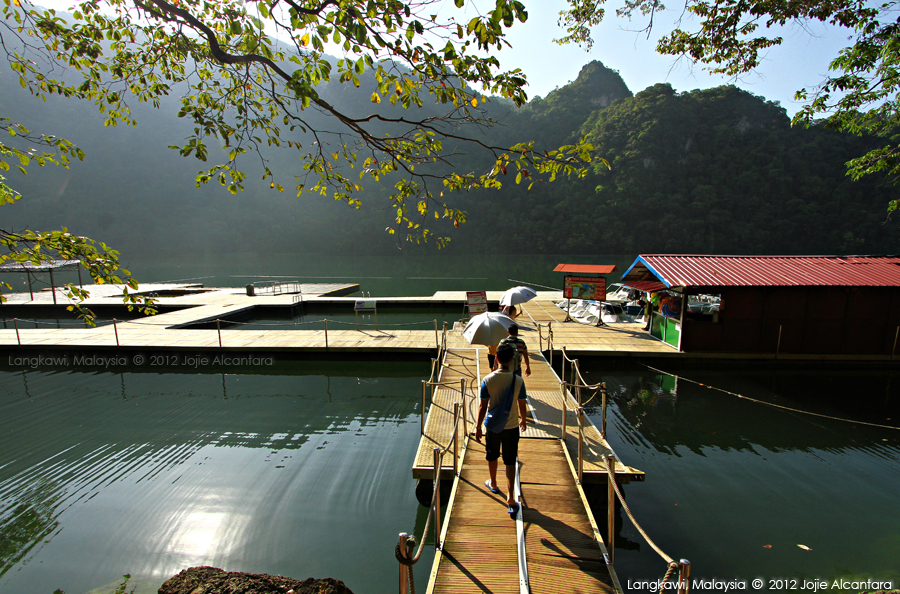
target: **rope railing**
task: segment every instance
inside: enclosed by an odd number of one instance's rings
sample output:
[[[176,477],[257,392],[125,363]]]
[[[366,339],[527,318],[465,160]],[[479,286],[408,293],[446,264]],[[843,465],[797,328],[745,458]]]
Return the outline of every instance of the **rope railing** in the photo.
[[[36,319],[20,318],[3,319],[4,324],[11,322],[15,324],[19,322],[25,322],[30,324],[52,326],[58,327],[61,325],[72,327],[82,327],[89,326],[88,322],[77,320],[58,320],[54,322]],[[104,319],[94,318],[95,325],[99,322],[113,323],[111,319]]]
[[[433,522],[434,525],[434,542],[436,550],[442,548],[441,535],[440,491],[441,474],[444,456],[453,449],[453,476],[457,477],[460,471],[459,432],[461,420],[463,424],[463,435],[468,436],[468,418],[466,402],[466,378],[461,378],[458,391],[461,397],[459,401],[453,403],[453,420],[452,434],[445,446],[433,448],[433,492],[428,513],[420,542],[408,533],[399,533],[399,543],[395,546],[395,555],[400,565],[400,594],[415,594],[415,584],[412,566],[420,560],[426,539]],[[424,388],[427,382],[423,382],[423,411],[424,409]],[[413,553],[417,543],[419,548]]]
[[[688,560],[682,559],[677,562],[663,551],[650,537],[637,521],[628,506],[615,478],[615,459],[613,455],[607,455],[605,460],[608,488],[608,501],[607,505],[608,511],[608,540],[607,547],[610,567],[614,565],[615,515],[615,504],[617,499],[630,521],[648,544],[667,564],[667,571],[659,584],[666,584],[674,573],[678,571],[677,594],[687,594],[689,589],[689,580],[691,564]],[[659,586],[661,592],[663,587]]]
[[[453,383],[449,383],[433,381],[433,376],[435,369],[433,365],[432,377],[427,381],[422,380],[422,397],[420,434],[425,436],[425,421],[426,413],[425,413],[428,388],[430,388],[431,394],[429,402],[433,402],[436,388],[444,388],[448,390],[452,393],[457,392],[461,394],[464,399],[466,391],[465,384],[465,378],[460,378],[460,388],[455,388]]]
[[[117,320],[119,322],[125,322],[131,324],[153,326],[174,326],[207,324],[218,321],[225,324],[236,325],[249,325],[278,327],[317,324],[326,323],[365,326],[376,326],[374,323],[360,323],[324,318],[316,320],[283,322],[244,322],[233,320],[218,318],[216,319],[206,319],[187,322],[170,321],[156,322],[143,319]],[[427,324],[434,326],[436,319],[413,322],[382,323],[377,326],[390,327],[402,327]],[[46,325],[56,325],[57,322],[42,321],[38,319],[14,318],[20,322],[25,322]],[[74,320],[60,320],[59,322],[65,324],[84,325],[84,323]],[[95,322],[101,322],[112,323],[113,319],[95,318]],[[443,345],[447,343],[445,337]]]
[[[745,400],[759,404],[776,408],[790,412],[808,415],[838,421],[879,428],[896,430],[900,429],[898,426],[881,424],[824,414],[782,405],[757,399],[751,397],[697,381],[686,377],[670,373],[641,363],[644,367],[658,373],[666,375],[713,390]]]
[[[549,363],[552,369],[553,363],[553,337],[552,322],[548,322],[547,327],[547,334],[546,338],[543,336],[541,323],[536,324],[539,335],[539,348],[542,353],[544,350],[544,342],[546,339],[546,348],[549,352]]]
[[[563,346],[562,351],[562,375],[565,379],[565,363],[570,362],[570,381],[562,380],[560,384],[563,401],[561,437],[564,441],[567,435],[566,421],[569,409],[568,402],[569,389],[574,387],[577,404],[576,411],[578,427],[578,449],[577,472],[579,484],[583,482],[584,453],[585,438],[584,433],[584,406],[594,398],[598,391],[602,396],[602,409],[601,438],[606,438],[608,396],[606,383],[588,384],[581,373],[578,359],[571,358]],[[687,594],[690,571],[690,562],[684,559],[677,562],[661,550],[637,522],[627,505],[615,478],[615,457],[611,454],[604,457],[607,475],[608,489],[608,562],[610,566],[614,565],[615,513],[616,497],[634,526],[654,551],[658,553],[667,564],[667,571],[660,583],[666,583],[678,571],[678,579],[676,587],[678,594]],[[582,401],[582,389],[595,390],[594,394],[586,401]]]

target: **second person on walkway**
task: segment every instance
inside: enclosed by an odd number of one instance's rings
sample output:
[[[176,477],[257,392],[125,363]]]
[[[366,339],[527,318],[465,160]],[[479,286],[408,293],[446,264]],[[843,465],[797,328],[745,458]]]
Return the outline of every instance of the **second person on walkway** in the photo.
[[[519,328],[517,324],[511,324],[508,328],[508,332],[509,336],[501,341],[498,347],[504,345],[508,345],[515,349],[513,359],[510,363],[510,370],[520,377],[522,376],[522,364],[524,361],[525,369],[525,376],[531,376],[530,362],[526,344],[524,340],[518,337]],[[496,369],[497,365],[496,360],[491,369]]]

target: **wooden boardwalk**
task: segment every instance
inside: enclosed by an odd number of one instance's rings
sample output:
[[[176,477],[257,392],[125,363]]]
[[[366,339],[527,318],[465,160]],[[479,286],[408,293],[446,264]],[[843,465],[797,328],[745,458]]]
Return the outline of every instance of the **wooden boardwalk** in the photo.
[[[433,448],[449,443],[452,435],[454,402],[462,402],[460,391],[460,379],[466,379],[465,409],[467,413],[469,433],[474,433],[473,424],[477,414],[478,394],[481,378],[489,372],[485,348],[476,348],[469,344],[467,348],[452,348],[447,351],[438,382],[443,385],[435,389],[433,399],[429,388],[425,400],[431,399],[425,423],[425,431],[420,440],[412,470],[414,479],[433,479]],[[560,438],[562,434],[562,396],[559,379],[540,353],[530,352],[532,375],[525,380],[528,397],[529,422],[525,437],[534,438]],[[583,473],[586,482],[605,481],[605,468],[602,457],[614,452],[591,421],[585,416]],[[566,443],[570,456],[577,460],[578,442],[577,418],[574,410],[575,402],[571,394],[567,394],[568,403]],[[622,483],[644,480],[644,472],[622,464],[616,455],[616,473]],[[452,478],[453,462],[451,456],[445,456],[440,473],[443,478]],[[464,429],[460,427],[460,440],[465,436]],[[599,404],[599,394],[594,403]]]
[[[309,329],[286,322],[284,326],[273,325],[271,329],[193,328],[198,323],[214,324],[215,320],[238,316],[258,307],[297,308],[296,301],[326,303],[339,307],[352,308],[353,297],[335,297],[330,294],[347,291],[357,285],[304,285],[304,295],[268,295],[246,296],[244,288],[205,289],[195,284],[141,284],[138,293],[160,292],[159,302],[169,310],[154,316],[132,319],[93,328],[80,327],[75,321],[68,327],[50,323],[20,324],[18,335],[10,322],[0,330],[0,347],[20,346],[82,350],[111,348],[137,350],[231,349],[238,351],[321,351],[339,349],[421,355],[436,350],[437,341],[433,327],[424,324],[414,328],[357,329],[351,324],[329,323],[327,334],[321,324],[310,325]],[[642,332],[638,324],[622,324],[599,328],[575,322],[562,323],[565,313],[550,302],[560,297],[559,292],[544,291],[533,301],[525,304],[524,313],[518,320],[522,329],[521,335],[533,353],[547,347],[546,340],[539,340],[538,323],[545,338],[548,323],[553,321],[554,349],[565,347],[574,354],[625,356],[686,356]],[[460,304],[460,319],[464,318],[465,292],[444,291],[429,297],[383,298],[379,302],[418,306]],[[122,306],[119,288],[109,285],[87,286],[94,297],[85,302],[85,306]],[[28,293],[7,295],[15,308],[48,307],[53,297],[48,292],[38,292],[31,301]],[[448,347],[470,348],[460,330],[448,332]],[[488,300],[498,300],[502,292],[488,292]],[[185,295],[165,296],[179,290],[186,291]]]
[[[614,571],[607,566],[604,556],[606,552],[568,453],[572,440],[571,432],[565,450],[559,436],[560,425],[548,419],[554,403],[561,421],[559,381],[542,356],[532,353],[532,376],[525,381],[529,396],[529,426],[519,445],[520,475],[522,510],[520,526],[506,513],[506,494],[494,495],[484,485],[488,472],[483,445],[460,429],[460,437],[465,441],[460,474],[454,485],[442,532],[442,546],[436,555],[428,590],[434,594],[482,592],[517,594],[524,591],[520,585],[525,580],[531,592],[556,592],[577,593],[622,592]],[[488,371],[485,349],[452,349],[447,353],[439,382],[448,386],[436,389],[417,454],[412,475],[425,479],[432,475],[433,448],[448,443],[452,430],[452,404],[462,400],[459,384],[460,377],[466,380],[465,398],[471,410],[477,399],[475,379]],[[591,424],[594,448],[592,473],[600,474],[598,454],[612,451]],[[643,473],[618,463],[616,471],[623,481],[643,478]],[[441,477],[453,477],[453,455],[444,456]],[[519,532],[524,546],[526,575],[520,575]],[[502,464],[497,476],[501,489],[505,489]],[[473,431],[471,415],[468,430]]]

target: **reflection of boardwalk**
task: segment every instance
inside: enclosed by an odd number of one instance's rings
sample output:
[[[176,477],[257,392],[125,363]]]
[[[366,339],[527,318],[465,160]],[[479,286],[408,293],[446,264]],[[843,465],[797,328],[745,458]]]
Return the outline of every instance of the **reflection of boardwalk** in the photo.
[[[496,593],[520,593],[520,580],[527,579],[531,592],[621,592],[615,573],[605,564],[605,550],[568,454],[559,438],[562,413],[559,380],[540,354],[532,354],[532,376],[526,380],[529,394],[529,428],[520,441],[522,508],[521,543],[517,541],[517,524],[506,513],[505,494],[492,495],[483,484],[488,475],[483,445],[469,437],[443,528],[443,546],[436,557],[428,592],[441,593],[491,592]],[[453,403],[461,400],[460,379],[466,379],[466,410],[475,412],[479,377],[487,372],[486,350],[471,348],[449,350],[438,382],[444,385],[436,390],[412,471],[416,478],[432,478],[432,448],[448,443],[451,434]],[[602,480],[599,455],[612,451],[592,425],[586,427],[587,442],[585,470]],[[622,481],[642,480],[644,473],[618,463],[616,470]],[[574,415],[570,413],[567,450],[577,452],[577,430],[572,430]],[[441,473],[444,478],[453,477],[453,456],[446,455]],[[520,544],[524,544],[526,575],[520,575]],[[470,414],[468,428],[471,433],[473,420]],[[501,465],[500,484],[505,489]]]

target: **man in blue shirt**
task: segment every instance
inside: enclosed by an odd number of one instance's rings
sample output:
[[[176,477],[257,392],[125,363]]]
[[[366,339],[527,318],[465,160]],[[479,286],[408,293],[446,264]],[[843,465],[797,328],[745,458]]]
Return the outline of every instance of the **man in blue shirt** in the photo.
[[[496,358],[501,368],[487,375],[482,382],[480,392],[481,401],[476,428],[476,440],[480,442],[483,431],[483,422],[488,411],[499,408],[509,387],[516,381],[513,394],[517,405],[511,408],[508,419],[501,432],[487,431],[485,444],[490,478],[485,482],[485,486],[494,494],[499,494],[500,490],[497,481],[498,458],[502,455],[506,467],[508,512],[515,515],[519,506],[515,498],[514,486],[516,473],[519,433],[526,430],[526,391],[523,379],[510,371],[510,365],[515,353],[515,346],[502,344],[497,350]]]

